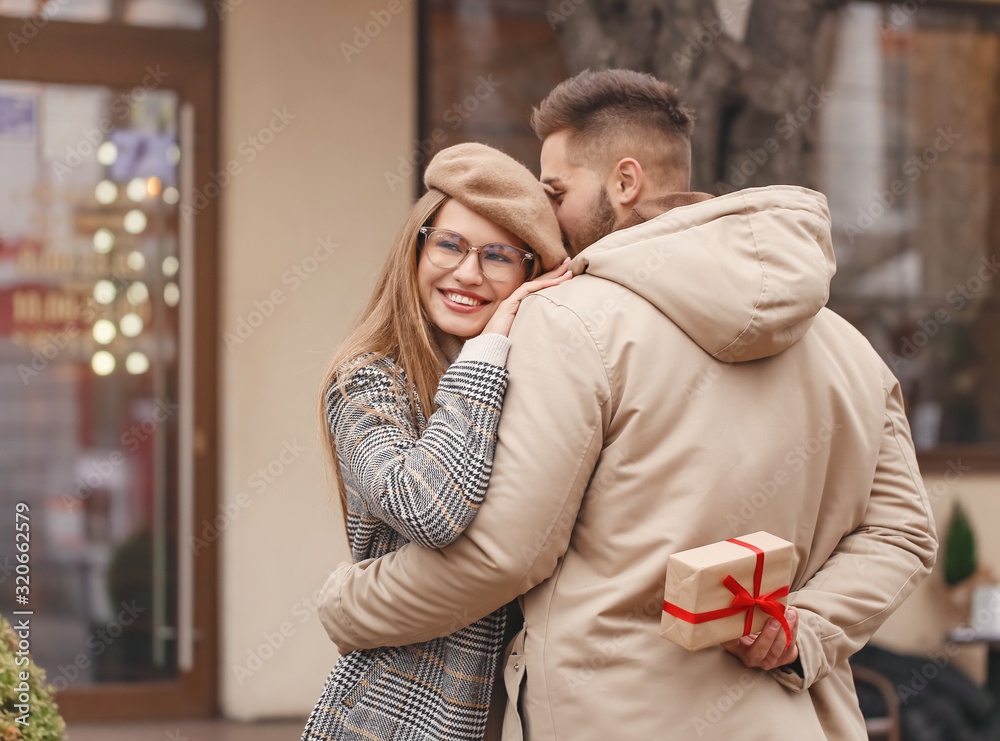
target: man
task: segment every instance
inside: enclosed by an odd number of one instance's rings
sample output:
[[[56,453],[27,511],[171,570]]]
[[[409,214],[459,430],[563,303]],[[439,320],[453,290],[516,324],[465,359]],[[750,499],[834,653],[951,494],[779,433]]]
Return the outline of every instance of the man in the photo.
[[[820,193],[781,185],[712,197],[689,191],[691,118],[671,87],[645,74],[615,70],[580,74],[557,87],[535,112],[532,123],[542,140],[542,181],[551,191],[561,228],[575,253],[573,282],[525,298],[511,334],[510,378],[491,483],[480,513],[459,541],[441,552],[408,545],[396,553],[334,572],[320,618],[341,649],[407,644],[450,633],[520,595],[526,626],[513,643],[504,674],[509,700],[503,738],[585,741],[708,738],[750,740],[866,739],[848,661],[930,570],[938,548],[928,502],[921,483],[897,382],[862,336],[825,306],[834,265],[828,208]],[[773,619],[760,634],[692,653],[659,637],[666,562],[671,553],[764,529],[796,544],[788,612],[794,640],[789,647]]]

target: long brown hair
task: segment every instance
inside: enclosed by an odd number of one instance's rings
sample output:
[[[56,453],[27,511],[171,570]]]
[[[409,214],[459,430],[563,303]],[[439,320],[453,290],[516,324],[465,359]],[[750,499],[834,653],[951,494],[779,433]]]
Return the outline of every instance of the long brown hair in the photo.
[[[335,354],[323,378],[318,407],[318,413],[327,466],[334,474],[344,517],[345,530],[350,543],[346,488],[339,465],[336,444],[327,414],[327,397],[335,385],[341,395],[346,397],[346,384],[354,373],[381,358],[391,358],[397,372],[393,380],[396,391],[404,391],[416,420],[418,406],[428,418],[436,409],[434,402],[439,380],[444,371],[438,352],[439,348],[420,298],[417,277],[420,228],[431,224],[451,197],[432,187],[412,208],[391,249],[360,321]],[[524,246],[535,258],[525,263],[525,280],[535,279],[542,271],[541,256],[529,245]],[[392,423],[398,422],[381,411],[369,409],[371,413]]]
[[[417,261],[419,228],[430,223],[450,197],[439,190],[431,189],[414,204],[391,249],[360,321],[335,354],[323,379],[318,407],[319,418],[327,465],[335,475],[346,531],[348,511],[345,484],[339,468],[335,441],[327,415],[326,400],[332,386],[336,384],[341,395],[346,395],[346,384],[353,373],[380,358],[392,358],[397,369],[405,374],[405,391],[415,418],[418,403],[428,417],[434,410],[433,401],[443,369],[436,353],[437,347],[420,300],[417,279]],[[365,354],[372,354],[361,361],[351,362]],[[373,414],[392,420],[376,410],[371,410]],[[393,383],[402,383],[398,374]]]

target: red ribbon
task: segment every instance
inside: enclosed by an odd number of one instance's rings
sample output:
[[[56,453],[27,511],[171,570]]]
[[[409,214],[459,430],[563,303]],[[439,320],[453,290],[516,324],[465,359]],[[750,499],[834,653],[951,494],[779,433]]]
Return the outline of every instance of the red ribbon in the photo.
[[[677,618],[693,624],[699,624],[747,612],[743,636],[749,635],[752,628],[754,610],[757,609],[778,620],[786,636],[786,649],[790,646],[792,638],[791,629],[784,615],[786,607],[776,600],[788,595],[790,587],[786,586],[765,595],[760,595],[765,555],[761,549],[747,542],[734,538],[726,540],[754,551],[756,555],[756,563],[754,575],[754,590],[752,595],[729,574],[722,583],[735,595],[730,607],[698,613],[692,613],[664,599],[664,611]]]

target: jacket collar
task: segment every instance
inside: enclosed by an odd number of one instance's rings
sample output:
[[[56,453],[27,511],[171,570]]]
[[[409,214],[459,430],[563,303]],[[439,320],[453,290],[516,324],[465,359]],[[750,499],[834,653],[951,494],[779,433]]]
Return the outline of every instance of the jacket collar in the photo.
[[[782,352],[801,338],[829,297],[829,284],[835,270],[828,205],[824,195],[798,186],[771,186],[738,191],[717,197],[694,193],[677,193],[639,203],[620,227],[581,252],[573,259],[573,273],[585,273],[617,283],[655,306],[709,354],[726,362],[755,360]]]
[[[627,216],[615,224],[615,231],[638,225],[655,218],[675,208],[696,204],[714,198],[711,194],[699,192],[674,192],[642,200],[635,205]]]

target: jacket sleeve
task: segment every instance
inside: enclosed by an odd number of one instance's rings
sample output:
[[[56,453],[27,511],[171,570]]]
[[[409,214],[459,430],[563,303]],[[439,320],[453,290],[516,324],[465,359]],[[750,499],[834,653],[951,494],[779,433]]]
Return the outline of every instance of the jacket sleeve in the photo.
[[[407,545],[381,558],[339,568],[328,578],[318,613],[329,636],[342,650],[411,644],[447,635],[493,611],[552,575],[561,556],[565,553],[587,485],[599,455],[611,410],[611,395],[605,366],[588,330],[575,314],[537,293],[523,300],[511,333],[510,381],[501,422],[493,476],[478,516],[456,543],[439,551]]]
[[[783,685],[796,691],[806,689],[832,672],[837,664],[845,661],[865,644],[900,604],[930,572],[936,558],[938,543],[929,501],[921,479],[898,382],[883,364],[882,375],[887,397],[883,433],[868,505],[860,525],[842,540],[824,566],[801,588],[789,596],[788,604],[798,608],[800,621],[798,639],[802,676],[785,667],[772,670],[772,676]]]
[[[508,375],[503,365],[509,341],[501,335],[484,335],[469,341],[440,381],[435,400],[438,407],[419,438],[411,420],[409,406],[394,387],[390,361],[377,361],[354,372],[345,385],[346,397],[333,385],[327,395],[327,414],[342,467],[350,470],[351,493],[362,498],[369,513],[417,544],[438,549],[453,541],[476,516],[489,479],[496,442],[496,433]]]

